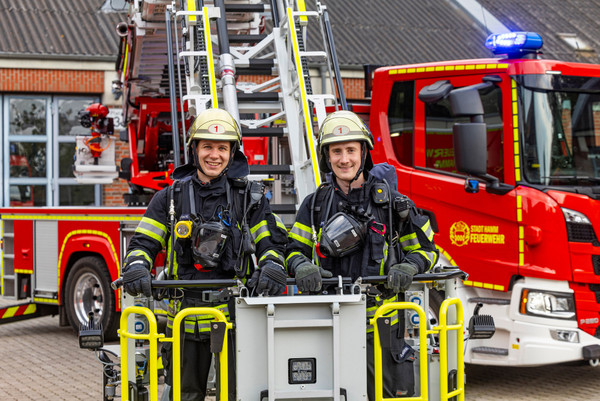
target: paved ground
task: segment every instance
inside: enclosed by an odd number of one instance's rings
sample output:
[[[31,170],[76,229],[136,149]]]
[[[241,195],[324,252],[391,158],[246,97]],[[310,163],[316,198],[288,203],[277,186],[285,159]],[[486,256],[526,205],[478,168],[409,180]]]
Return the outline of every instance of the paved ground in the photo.
[[[69,327],[58,327],[58,317],[45,317],[36,319],[4,325],[0,325],[0,364],[2,371],[0,382],[0,401],[49,400],[102,400],[101,379],[101,364],[95,360],[94,352],[79,349],[77,337]],[[600,368],[592,368],[588,365],[571,366],[561,365],[554,365],[549,367],[531,368],[508,368],[468,366],[466,370],[467,376],[466,399],[470,401],[561,400],[577,401],[586,400],[600,400]]]

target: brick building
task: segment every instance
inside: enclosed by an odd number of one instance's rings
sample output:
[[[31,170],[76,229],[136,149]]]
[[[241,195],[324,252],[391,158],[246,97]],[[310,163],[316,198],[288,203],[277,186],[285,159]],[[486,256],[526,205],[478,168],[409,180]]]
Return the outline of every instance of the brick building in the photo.
[[[118,107],[120,102],[116,102],[111,92],[112,81],[116,78],[115,68],[118,40],[115,25],[124,18],[122,1],[105,1],[50,0],[41,2],[0,1],[0,33],[3,39],[0,43],[0,121],[2,190],[0,194],[0,204],[30,206],[81,205],[102,205],[106,200],[102,185],[81,185],[76,182],[72,170],[76,136],[90,132],[79,124],[77,113],[93,102],[101,102]]]

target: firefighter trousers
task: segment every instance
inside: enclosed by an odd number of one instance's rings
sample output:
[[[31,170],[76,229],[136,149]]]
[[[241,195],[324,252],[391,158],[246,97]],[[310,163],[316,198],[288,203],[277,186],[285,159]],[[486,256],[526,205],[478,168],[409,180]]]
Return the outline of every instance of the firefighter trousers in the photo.
[[[404,323],[402,317],[399,323],[391,327],[389,336],[380,335],[381,338],[383,374],[383,398],[394,398],[406,396],[414,396],[415,379],[414,370],[414,350],[404,341]],[[375,400],[374,351],[374,333],[370,331],[367,335],[367,390],[369,401]]]
[[[182,335],[181,352],[181,366],[180,370],[181,378],[181,401],[204,401],[207,391],[207,383],[210,371],[210,367],[212,359],[212,354],[210,350],[210,338],[206,336],[198,337],[199,336]],[[236,387],[235,376],[235,344],[233,331],[228,334],[228,371],[229,401],[235,401],[235,391]],[[172,400],[173,369],[172,360],[172,345],[169,343],[164,343],[161,350],[165,372],[165,383],[169,386],[171,393],[169,399]],[[215,368],[217,373],[216,381],[217,385],[221,382],[219,376],[219,359],[215,358],[216,364]],[[220,393],[218,386],[217,388],[217,401]],[[167,328],[167,336],[171,336],[170,330]]]

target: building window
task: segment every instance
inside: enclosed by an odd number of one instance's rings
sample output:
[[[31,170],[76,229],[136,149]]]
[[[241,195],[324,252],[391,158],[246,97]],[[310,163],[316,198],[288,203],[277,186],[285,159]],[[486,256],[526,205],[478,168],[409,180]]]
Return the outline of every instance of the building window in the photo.
[[[32,95],[4,95],[2,101],[2,141],[3,147],[2,162],[2,206],[13,206],[100,205],[101,185],[79,185],[75,180],[72,170],[75,147],[75,135],[84,135],[90,132],[79,125],[77,113],[98,99],[94,97],[73,97]]]

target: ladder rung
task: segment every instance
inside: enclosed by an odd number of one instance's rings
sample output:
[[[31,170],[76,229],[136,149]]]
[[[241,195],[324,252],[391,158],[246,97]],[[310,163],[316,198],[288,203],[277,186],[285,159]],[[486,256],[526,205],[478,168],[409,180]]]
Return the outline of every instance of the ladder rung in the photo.
[[[256,59],[242,60],[236,59],[236,68],[238,68],[237,64],[241,64],[239,68],[262,69],[270,69],[274,67],[275,63],[273,59]]]
[[[230,35],[229,38],[229,42],[232,43],[257,43],[265,39],[268,35],[264,34],[258,34],[254,35],[248,34],[250,35]]]
[[[284,128],[280,127],[260,127],[251,129],[251,128],[242,127],[242,137],[284,137]]]
[[[279,94],[276,92],[261,92],[251,93],[237,92],[237,97],[239,101],[279,101]]]
[[[202,56],[206,57],[208,55],[207,51],[181,51],[183,52],[179,52],[178,55],[179,57],[198,56]]]
[[[262,76],[267,75],[271,75],[273,74],[273,70],[271,67],[267,68],[254,68],[240,67],[236,67],[236,72],[241,75],[257,75]]]
[[[253,174],[291,174],[291,165],[250,165],[250,173]]]
[[[327,53],[323,51],[300,51],[299,54],[302,57],[318,57],[325,58],[327,57]]]
[[[225,4],[225,8],[226,12],[259,12],[257,13],[268,11],[265,4]]]

